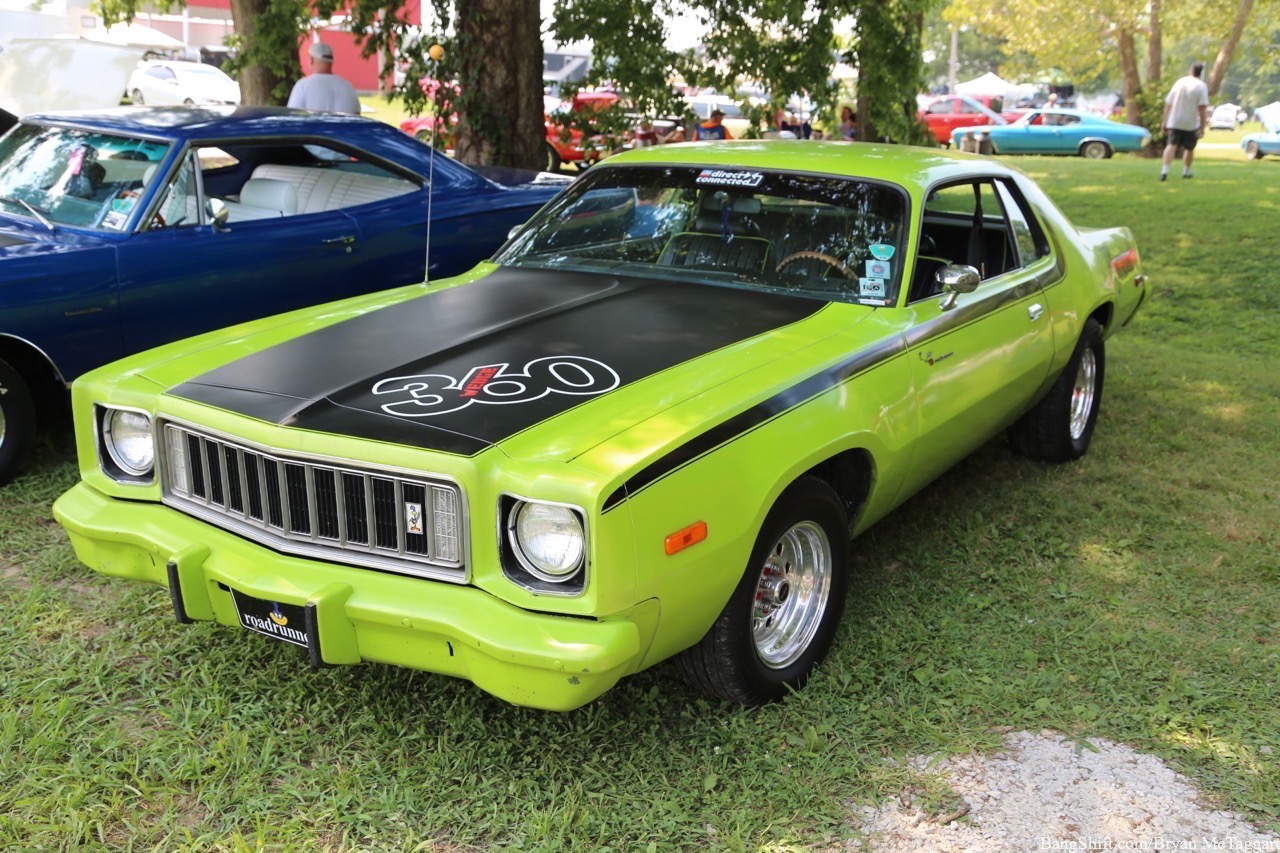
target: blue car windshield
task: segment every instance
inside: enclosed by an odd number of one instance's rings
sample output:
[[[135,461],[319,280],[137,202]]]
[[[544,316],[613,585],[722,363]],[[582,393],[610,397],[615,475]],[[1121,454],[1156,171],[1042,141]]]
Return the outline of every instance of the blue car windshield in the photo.
[[[63,127],[20,125],[0,139],[0,212],[35,219],[48,226],[62,225],[119,231],[124,229],[134,208],[157,177],[155,167],[169,151],[168,143]]]
[[[736,167],[647,166],[619,167],[594,167],[548,206],[494,259],[502,265],[606,271],[612,275],[660,277],[872,305],[892,304],[895,300],[903,255],[907,197],[900,187],[858,179],[803,175]]]

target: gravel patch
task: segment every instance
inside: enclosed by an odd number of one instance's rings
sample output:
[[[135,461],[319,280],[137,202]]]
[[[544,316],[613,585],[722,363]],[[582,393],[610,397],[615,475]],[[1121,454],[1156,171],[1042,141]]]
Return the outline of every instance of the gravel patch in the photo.
[[[958,795],[943,799],[945,814],[929,816],[910,793],[880,806],[855,809],[855,819],[866,840],[858,849],[873,851],[952,851],[1113,850],[1175,851],[1192,850],[1280,851],[1280,836],[1260,832],[1239,815],[1207,808],[1190,782],[1157,759],[1101,738],[1090,738],[1091,749],[1049,730],[1038,733],[1016,732],[1004,736],[1004,750],[989,756],[960,756],[916,759],[913,768]]]

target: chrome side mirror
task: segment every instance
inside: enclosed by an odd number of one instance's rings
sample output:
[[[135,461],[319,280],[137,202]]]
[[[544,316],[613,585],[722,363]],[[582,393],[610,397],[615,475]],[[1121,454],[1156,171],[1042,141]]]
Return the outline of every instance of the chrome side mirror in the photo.
[[[963,293],[972,293],[982,281],[978,270],[971,266],[955,264],[943,267],[935,274],[935,278],[941,289],[946,295],[940,306],[941,310],[946,311],[954,308],[959,295]]]
[[[523,228],[525,223],[522,223],[512,227],[507,234],[507,240],[514,238],[519,231]]]
[[[229,217],[230,210],[222,200],[215,198],[211,198],[206,203],[207,212],[212,224],[216,230],[224,230]]]

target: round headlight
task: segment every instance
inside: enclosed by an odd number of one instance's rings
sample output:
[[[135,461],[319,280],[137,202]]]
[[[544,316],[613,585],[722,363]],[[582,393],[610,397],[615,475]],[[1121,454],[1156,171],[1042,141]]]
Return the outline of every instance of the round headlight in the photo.
[[[125,473],[136,476],[145,476],[151,472],[154,461],[154,449],[150,417],[144,413],[116,409],[109,412],[105,419],[104,432],[104,443],[113,462]]]
[[[524,502],[515,507],[510,525],[512,544],[524,567],[536,577],[548,582],[559,583],[569,580],[582,565],[585,551],[585,537],[582,525],[576,513],[567,507],[541,503]]]

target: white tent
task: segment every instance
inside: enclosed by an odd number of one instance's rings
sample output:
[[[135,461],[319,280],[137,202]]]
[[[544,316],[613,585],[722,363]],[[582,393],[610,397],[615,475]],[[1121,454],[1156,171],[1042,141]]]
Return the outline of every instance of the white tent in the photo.
[[[143,55],[145,49],[72,38],[14,38],[0,55],[0,107],[20,116],[33,112],[63,109],[90,109],[118,105],[131,73]]]
[[[85,37],[92,40],[113,44],[157,50],[181,49],[185,46],[183,42],[151,27],[136,23],[117,23],[103,30],[86,32]]]
[[[973,80],[957,84],[955,93],[967,95],[985,95],[1007,97],[1018,93],[1019,87],[1003,79],[994,73],[989,72]]]

